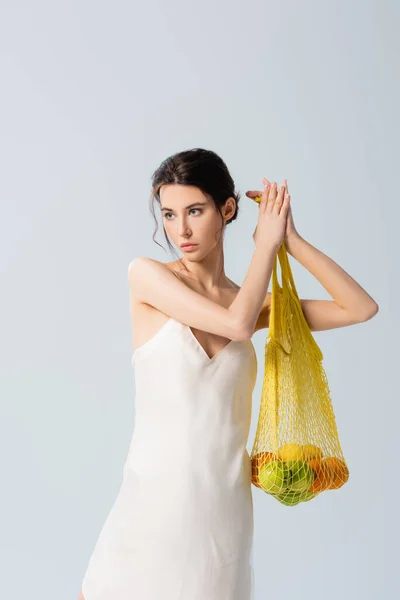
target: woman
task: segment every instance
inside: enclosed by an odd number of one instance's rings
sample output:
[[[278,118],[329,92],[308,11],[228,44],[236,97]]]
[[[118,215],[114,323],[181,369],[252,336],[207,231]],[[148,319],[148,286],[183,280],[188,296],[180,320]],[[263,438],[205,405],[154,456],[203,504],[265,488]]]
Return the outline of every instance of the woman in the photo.
[[[301,300],[304,313],[312,330],[330,329],[364,321],[377,312],[377,305],[367,293],[333,261],[301,238],[294,227],[286,181],[278,188],[264,179],[264,191],[247,191],[247,197],[261,196],[257,225],[254,235],[255,248],[242,287],[238,286],[225,275],[223,241],[226,226],[237,218],[239,197],[225,163],[214,153],[200,148],[175,154],[164,161],[152,176],[152,196],[160,205],[167,241],[181,248],[183,257],[166,264],[143,256],[132,260],[128,269],[136,386],[134,431],[123,472],[123,481],[117,498],[101,531],[83,581],[80,600],[249,600],[254,594],[252,558],[253,524],[250,459],[246,447],[251,418],[251,401],[257,373],[257,362],[251,338],[255,331],[269,326],[270,295],[267,291],[276,254],[284,239],[288,251],[312,272],[335,300]]]

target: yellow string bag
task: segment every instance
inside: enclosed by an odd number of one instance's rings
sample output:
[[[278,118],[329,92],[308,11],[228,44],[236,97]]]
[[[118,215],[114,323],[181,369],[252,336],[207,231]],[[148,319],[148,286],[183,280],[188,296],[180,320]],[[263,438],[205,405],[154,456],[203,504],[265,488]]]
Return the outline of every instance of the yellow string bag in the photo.
[[[304,315],[294,281],[284,241],[275,258],[273,269],[269,331],[265,348],[265,368],[257,430],[250,456],[252,465],[252,483],[287,506],[293,506],[316,497],[321,492],[340,488],[349,479],[349,471],[342,453],[326,375],[322,365],[323,355],[312,334]],[[278,259],[281,267],[282,287],[278,284],[277,273]]]

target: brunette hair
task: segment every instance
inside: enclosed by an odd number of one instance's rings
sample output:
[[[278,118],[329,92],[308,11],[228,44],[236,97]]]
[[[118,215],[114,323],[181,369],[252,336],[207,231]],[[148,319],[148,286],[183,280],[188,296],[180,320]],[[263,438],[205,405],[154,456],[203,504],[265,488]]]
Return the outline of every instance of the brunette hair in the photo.
[[[159,228],[154,208],[154,202],[160,203],[160,189],[162,185],[171,184],[191,185],[199,188],[207,198],[213,201],[216,209],[222,217],[221,209],[228,197],[234,197],[236,204],[236,209],[231,218],[226,221],[226,225],[237,218],[241,194],[235,191],[234,181],[225,163],[219,155],[212,151],[200,148],[195,148],[176,153],[166,158],[154,172],[151,179],[152,191],[150,199],[150,207],[155,223],[155,229],[153,233],[153,241],[161,246],[154,238]],[[173,246],[170,241],[163,226],[165,238],[172,253],[176,255]]]

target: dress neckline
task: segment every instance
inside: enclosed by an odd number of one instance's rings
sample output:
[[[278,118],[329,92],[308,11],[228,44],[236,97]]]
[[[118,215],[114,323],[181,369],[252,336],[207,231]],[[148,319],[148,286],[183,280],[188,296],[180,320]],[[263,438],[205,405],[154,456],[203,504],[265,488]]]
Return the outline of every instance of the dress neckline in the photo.
[[[222,353],[230,346],[235,343],[240,343],[233,340],[229,340],[220,350],[210,357],[202,345],[196,337],[193,332],[190,326],[181,324],[188,332],[190,336],[194,343],[202,353],[208,362],[212,362]]]
[[[201,353],[207,364],[211,364],[218,360],[219,357],[229,351],[230,347],[236,344],[250,344],[255,354],[254,346],[251,340],[238,340],[240,341],[231,340],[222,348],[217,353],[210,357],[194,334],[190,326],[182,323],[171,317],[169,317],[153,336],[133,351],[132,363],[138,353],[139,355],[141,351],[151,345],[167,328],[173,324],[176,324],[186,331],[188,339],[196,350]]]

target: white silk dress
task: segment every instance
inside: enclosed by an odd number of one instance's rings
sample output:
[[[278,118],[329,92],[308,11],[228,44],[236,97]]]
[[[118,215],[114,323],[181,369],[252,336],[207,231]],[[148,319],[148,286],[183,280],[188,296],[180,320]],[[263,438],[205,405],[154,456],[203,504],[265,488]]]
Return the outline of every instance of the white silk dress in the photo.
[[[169,318],[151,339],[135,350],[132,358],[135,374],[135,424],[118,495],[102,527],[83,578],[82,590],[86,600],[254,600],[253,537],[253,504],[251,484],[251,463],[246,447],[251,420],[252,396],[257,374],[257,358],[251,340],[231,341],[210,359],[189,326]]]

